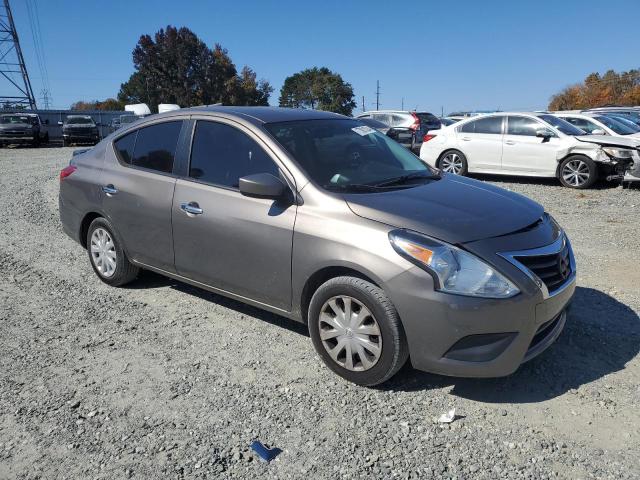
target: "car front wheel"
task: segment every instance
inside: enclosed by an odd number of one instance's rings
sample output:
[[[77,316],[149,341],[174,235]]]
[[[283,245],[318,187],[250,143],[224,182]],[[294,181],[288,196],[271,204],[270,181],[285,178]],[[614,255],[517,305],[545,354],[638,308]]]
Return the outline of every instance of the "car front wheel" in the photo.
[[[91,265],[98,276],[102,281],[112,286],[120,286],[130,282],[135,279],[139,272],[139,268],[132,264],[128,259],[116,234],[109,221],[104,218],[96,218],[90,225],[87,234],[87,249]]]
[[[468,166],[466,156],[461,152],[457,150],[451,150],[442,154],[438,161],[437,167],[445,172],[460,175],[466,175],[468,171]]]
[[[331,279],[319,287],[311,299],[308,320],[310,334],[315,348],[326,365],[333,371],[347,380],[360,385],[369,386],[380,384],[393,376],[404,364],[408,357],[408,348],[403,328],[395,308],[382,289],[360,278],[343,276]]]
[[[568,157],[562,161],[559,167],[559,179],[562,185],[570,188],[583,189],[591,187],[597,180],[597,166],[590,158],[578,155]]]

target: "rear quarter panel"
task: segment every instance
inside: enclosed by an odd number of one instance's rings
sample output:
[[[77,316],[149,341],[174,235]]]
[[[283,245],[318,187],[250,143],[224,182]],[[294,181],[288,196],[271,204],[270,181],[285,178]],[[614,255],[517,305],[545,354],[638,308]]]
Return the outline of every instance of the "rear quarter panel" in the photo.
[[[80,234],[82,219],[90,212],[101,212],[102,206],[101,177],[104,166],[105,141],[93,148],[72,158],[70,163],[74,164],[77,168],[75,172],[60,182],[59,201],[59,210],[61,223],[65,232],[77,242],[81,242]]]

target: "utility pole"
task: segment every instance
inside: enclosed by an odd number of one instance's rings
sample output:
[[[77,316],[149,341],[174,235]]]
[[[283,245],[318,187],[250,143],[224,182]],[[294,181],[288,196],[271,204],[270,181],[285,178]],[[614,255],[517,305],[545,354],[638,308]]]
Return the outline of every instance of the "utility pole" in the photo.
[[[0,81],[3,77],[7,82],[2,82],[0,97],[0,103],[4,106],[23,108],[36,109],[36,103],[21,49],[10,6],[9,0],[4,0],[0,8]]]
[[[402,97],[401,102],[401,110],[404,110],[404,97]]]
[[[365,106],[365,98],[366,97],[362,96],[362,111],[364,112],[366,111]]]
[[[50,107],[50,95],[48,90],[46,89],[42,89],[41,92],[41,96],[44,110],[48,110]]]
[[[380,92],[380,85],[379,80],[377,80],[376,97],[376,110],[379,110],[379,106],[380,104],[379,100]]]

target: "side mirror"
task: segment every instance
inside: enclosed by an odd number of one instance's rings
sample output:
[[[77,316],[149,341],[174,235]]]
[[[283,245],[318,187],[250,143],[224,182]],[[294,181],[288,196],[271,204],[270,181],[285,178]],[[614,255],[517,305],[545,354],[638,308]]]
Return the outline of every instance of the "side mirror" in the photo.
[[[595,129],[590,132],[592,136],[593,135],[606,135],[606,132],[602,129]]]
[[[553,132],[547,129],[541,129],[537,131],[536,132],[536,137],[545,139],[546,140],[554,136]]]
[[[49,125],[50,121],[49,123],[49,119],[45,119],[43,123],[46,125]]]
[[[258,173],[239,178],[239,187],[240,193],[246,196],[253,197],[277,199],[283,197],[287,188],[282,180],[269,173]]]

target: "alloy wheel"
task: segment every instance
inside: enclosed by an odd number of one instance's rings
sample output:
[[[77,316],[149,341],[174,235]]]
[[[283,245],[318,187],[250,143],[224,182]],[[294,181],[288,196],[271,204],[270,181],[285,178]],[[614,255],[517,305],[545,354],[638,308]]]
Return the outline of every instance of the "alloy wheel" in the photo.
[[[96,268],[102,276],[108,278],[114,275],[116,268],[116,253],[114,241],[108,231],[102,228],[97,228],[92,232],[90,244],[91,258]]]
[[[464,166],[462,159],[459,154],[454,152],[450,152],[443,157],[440,162],[440,167],[443,171],[459,175],[462,171]]]
[[[563,179],[570,185],[577,187],[584,185],[589,180],[590,174],[588,165],[584,161],[575,159],[577,160],[572,160],[566,163],[562,170]]]
[[[375,366],[382,354],[382,337],[378,323],[369,309],[361,301],[349,296],[337,296],[329,299],[323,306],[318,319],[320,338],[325,349],[334,362],[346,369],[352,371],[365,371]]]

